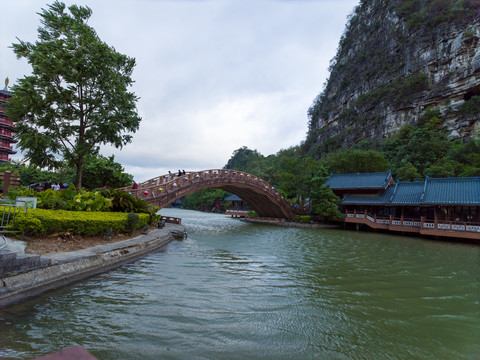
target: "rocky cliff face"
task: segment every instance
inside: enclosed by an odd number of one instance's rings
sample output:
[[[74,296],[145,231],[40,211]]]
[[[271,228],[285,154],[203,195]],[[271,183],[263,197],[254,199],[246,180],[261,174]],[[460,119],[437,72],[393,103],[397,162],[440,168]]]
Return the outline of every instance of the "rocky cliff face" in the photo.
[[[480,119],[480,0],[363,0],[351,16],[341,39],[336,57],[331,62],[330,77],[322,93],[317,97],[309,110],[310,126],[305,145],[308,151],[317,155],[343,147],[350,147],[360,143],[365,145],[377,143],[404,124],[418,122],[426,109],[438,109],[446,127],[451,131],[453,137],[468,138],[478,131]]]

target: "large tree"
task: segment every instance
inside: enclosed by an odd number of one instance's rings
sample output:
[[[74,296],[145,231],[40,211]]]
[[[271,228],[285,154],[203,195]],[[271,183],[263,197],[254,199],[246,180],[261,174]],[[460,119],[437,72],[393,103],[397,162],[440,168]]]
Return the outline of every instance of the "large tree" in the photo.
[[[82,174],[85,155],[97,155],[101,144],[111,144],[118,148],[130,142],[132,137],[128,133],[138,131],[140,120],[136,108],[137,96],[128,90],[132,83],[131,75],[135,64],[135,59],[119,53],[112,47],[101,41],[93,28],[86,23],[92,14],[91,8],[74,5],[69,6],[67,12],[65,4],[57,1],[39,13],[42,26],[38,30],[38,41],[32,44],[18,39],[19,43],[11,45],[18,58],[26,58],[32,67],[32,75],[23,77],[12,87],[12,96],[6,110],[10,118],[14,120],[20,148],[30,162],[41,167],[56,168],[64,159],[76,167],[76,188],[80,191],[82,184]]]

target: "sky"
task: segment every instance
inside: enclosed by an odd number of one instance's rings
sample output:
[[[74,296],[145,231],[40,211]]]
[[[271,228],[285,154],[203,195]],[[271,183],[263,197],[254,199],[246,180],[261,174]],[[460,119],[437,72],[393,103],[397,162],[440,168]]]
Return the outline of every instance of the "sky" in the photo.
[[[103,145],[100,152],[104,156],[115,155],[115,161],[120,163],[138,182],[179,169],[192,170],[223,168],[236,149],[246,146],[266,156],[299,144],[305,139],[308,128],[308,109],[328,78],[329,61],[334,57],[349,14],[353,11],[359,0],[93,0],[63,1],[67,5],[87,5],[93,12],[89,22],[101,39],[121,53],[136,58],[132,90],[138,97],[137,109],[141,119],[140,128],[133,136],[132,142],[119,149]],[[53,2],[40,0],[2,1],[0,9],[0,87],[4,86],[4,79],[9,76],[10,86],[24,76],[31,75],[31,68],[25,59],[17,59],[10,46],[19,41],[35,42],[38,38],[39,12]],[[19,153],[13,159],[21,159],[23,154]]]

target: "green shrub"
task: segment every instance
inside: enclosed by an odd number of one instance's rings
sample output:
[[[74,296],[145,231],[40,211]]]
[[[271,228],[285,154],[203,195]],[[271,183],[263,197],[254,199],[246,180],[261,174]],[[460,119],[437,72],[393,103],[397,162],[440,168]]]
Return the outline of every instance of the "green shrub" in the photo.
[[[79,212],[60,210],[33,209],[28,211],[26,216],[34,219],[30,227],[35,228],[38,220],[43,228],[30,235],[34,235],[49,234],[60,232],[71,232],[71,234],[89,236],[105,234],[111,229],[117,233],[130,233],[130,228],[127,222],[127,218],[128,214],[124,213],[100,212]],[[17,216],[12,223],[11,229],[22,232],[26,222],[23,218],[26,215]],[[138,214],[139,220],[136,225],[137,230],[138,229],[148,224],[150,218],[150,214]]]
[[[41,208],[45,209],[56,210],[63,210],[67,208],[67,200],[66,202],[63,198],[57,197],[50,197],[42,200],[41,207]]]
[[[139,224],[139,215],[135,213],[128,213],[127,218],[127,223],[126,228],[128,232],[128,233],[132,234],[135,230],[137,227],[138,222]]]
[[[308,215],[297,215],[296,214],[295,219],[297,222],[306,223],[311,223],[311,217]]]
[[[143,212],[148,213],[150,212],[148,202],[140,199],[137,199],[132,195],[127,192],[123,191],[116,191],[113,195],[112,199],[111,206],[112,211],[125,212],[134,212],[139,213]]]
[[[98,191],[92,192],[87,191],[85,192],[76,194],[72,200],[68,201],[68,208],[72,210],[79,211],[109,211],[112,203],[112,199],[106,198]]]
[[[254,210],[250,210],[248,213],[248,217],[258,217],[258,215]]]
[[[39,219],[32,215],[28,213],[20,213],[15,217],[13,223],[12,221],[11,229],[23,235],[30,236],[40,236],[45,233],[45,229],[42,223]]]

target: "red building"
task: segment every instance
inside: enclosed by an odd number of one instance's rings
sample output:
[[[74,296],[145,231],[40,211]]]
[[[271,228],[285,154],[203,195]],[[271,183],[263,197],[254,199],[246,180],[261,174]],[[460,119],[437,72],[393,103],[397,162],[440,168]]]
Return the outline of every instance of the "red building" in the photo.
[[[5,83],[6,84],[4,89],[0,91],[0,162],[10,161],[9,155],[17,153],[12,148],[12,143],[16,143],[16,140],[13,138],[14,126],[13,122],[4,114],[4,104],[11,96],[8,90],[8,78]]]

